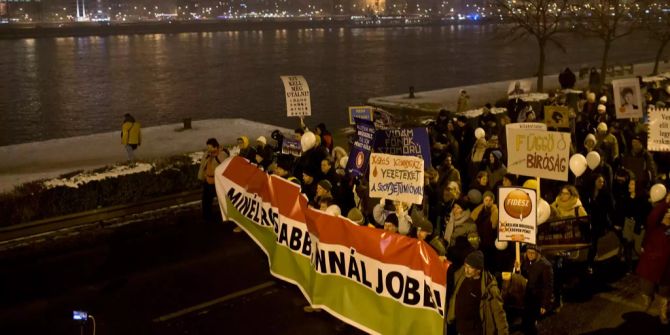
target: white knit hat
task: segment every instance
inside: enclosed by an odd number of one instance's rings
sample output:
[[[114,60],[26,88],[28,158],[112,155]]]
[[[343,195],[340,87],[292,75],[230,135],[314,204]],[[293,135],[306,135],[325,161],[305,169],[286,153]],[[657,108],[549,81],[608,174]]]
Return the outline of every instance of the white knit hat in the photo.
[[[602,104],[599,104],[597,108],[598,111],[604,111],[602,112],[606,111],[606,106]]]
[[[591,92],[590,91],[587,95],[587,100],[590,101],[594,102],[596,98],[596,97],[595,93]]]
[[[604,95],[600,97],[599,101],[602,103],[606,103],[608,99],[607,100],[607,96]]]
[[[606,132],[608,129],[608,127],[606,123],[602,122],[600,122],[597,127],[597,130],[600,132]]]
[[[257,138],[256,141],[259,142],[263,143],[264,145],[267,144],[267,141],[265,137],[263,136],[261,136]]]

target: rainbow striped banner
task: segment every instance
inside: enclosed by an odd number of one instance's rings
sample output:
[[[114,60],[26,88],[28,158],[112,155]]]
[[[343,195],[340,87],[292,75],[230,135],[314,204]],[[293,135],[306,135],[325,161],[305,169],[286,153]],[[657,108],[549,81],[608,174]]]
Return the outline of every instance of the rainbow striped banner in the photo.
[[[234,157],[223,162],[216,170],[216,189],[224,219],[236,222],[258,245],[267,254],[270,270],[274,276],[297,285],[312,306],[324,309],[336,317],[366,332],[384,334],[443,334],[446,297],[446,272],[449,264],[440,260],[434,250],[423,241],[369,227],[359,226],[344,217],[335,217],[308,206],[306,197],[301,194],[298,186],[277,176],[270,176],[242,158]]]

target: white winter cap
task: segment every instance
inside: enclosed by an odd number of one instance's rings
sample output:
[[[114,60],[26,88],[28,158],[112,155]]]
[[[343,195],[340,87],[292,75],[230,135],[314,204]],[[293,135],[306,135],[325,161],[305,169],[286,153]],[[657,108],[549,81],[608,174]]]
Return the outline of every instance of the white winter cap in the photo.
[[[585,146],[587,146],[587,143],[590,141],[592,141],[594,146],[596,142],[596,138],[594,134],[589,133],[586,137],[584,143]]]
[[[606,132],[608,129],[608,127],[606,123],[602,122],[600,122],[597,127],[597,130],[600,132]]]
[[[266,143],[267,145],[267,141],[265,137],[263,136],[261,136],[257,138],[256,141],[259,142],[260,142],[265,145]]]
[[[606,111],[606,106],[602,104],[599,104],[597,108],[598,111],[604,111],[602,112]]]
[[[599,101],[602,103],[606,103],[608,99],[607,100],[607,96],[604,95],[600,97]]]
[[[591,92],[590,91],[587,95],[587,100],[591,102],[595,102],[596,97],[595,93]]]

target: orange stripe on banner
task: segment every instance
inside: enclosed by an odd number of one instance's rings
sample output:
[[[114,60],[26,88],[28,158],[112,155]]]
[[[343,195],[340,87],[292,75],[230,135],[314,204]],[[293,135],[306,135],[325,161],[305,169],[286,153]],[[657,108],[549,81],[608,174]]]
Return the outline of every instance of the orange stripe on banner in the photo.
[[[223,172],[223,176],[229,179],[240,186],[246,189],[248,192],[257,194],[264,199],[270,199],[272,193],[271,188],[268,188],[270,176],[250,163],[246,159],[236,156],[232,158],[227,167]]]
[[[435,251],[427,244],[416,239],[397,234],[389,233],[378,229],[356,225],[341,217],[335,217],[316,210],[308,206],[306,197],[301,193],[298,185],[279,177],[271,177],[241,157],[233,157],[223,172],[224,176],[250,193],[255,193],[262,197],[263,201],[272,203],[282,216],[301,222],[306,223],[311,234],[318,236],[319,240],[324,243],[350,246],[360,253],[388,264],[399,264],[430,275],[435,283],[446,285],[446,264],[440,261]],[[407,257],[407,255],[418,255],[415,257]]]
[[[446,281],[446,271],[447,265],[440,261],[436,252],[426,243],[413,238],[393,233],[386,232],[379,229],[356,225],[341,217],[335,217],[310,208],[306,211],[308,228],[311,234],[318,236],[320,242],[330,244],[346,245],[354,248],[357,252],[376,259],[384,263],[404,265],[414,270],[420,271],[431,275],[433,282],[444,285]],[[417,255],[417,257],[407,257],[407,255]]]

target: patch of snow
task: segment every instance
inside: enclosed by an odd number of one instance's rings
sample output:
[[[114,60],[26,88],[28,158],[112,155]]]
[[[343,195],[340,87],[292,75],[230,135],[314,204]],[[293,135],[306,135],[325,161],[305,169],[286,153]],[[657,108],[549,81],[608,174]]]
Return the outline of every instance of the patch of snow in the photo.
[[[99,181],[108,178],[115,178],[119,176],[149,171],[154,168],[154,164],[140,163],[130,165],[117,165],[106,171],[97,173],[83,172],[72,177],[66,178],[58,178],[49,180],[44,182],[43,185],[48,189],[60,186],[63,186],[73,188],[77,188],[82,185],[84,185],[92,181]]]
[[[104,133],[5,146],[0,147],[0,192],[7,192],[21,184],[47,178],[54,178],[73,171],[97,169],[127,161],[125,150],[119,137],[119,131]],[[275,144],[270,135],[275,129],[285,133],[292,133],[289,129],[242,119],[210,119],[192,121],[192,129],[184,130],[181,123],[142,128],[142,144],[135,152],[136,159],[140,162],[150,162],[157,159],[184,154],[193,153],[193,159],[205,149],[207,139],[214,137],[223,145],[228,146],[236,145],[236,139],[242,135],[255,138],[261,135],[265,136],[270,144]],[[74,186],[77,181],[70,181]],[[119,119],[119,129],[122,124]]]

